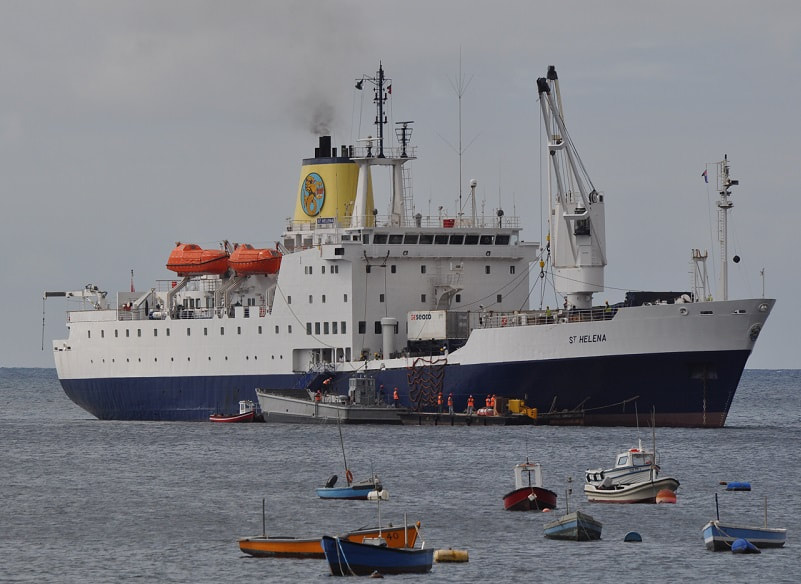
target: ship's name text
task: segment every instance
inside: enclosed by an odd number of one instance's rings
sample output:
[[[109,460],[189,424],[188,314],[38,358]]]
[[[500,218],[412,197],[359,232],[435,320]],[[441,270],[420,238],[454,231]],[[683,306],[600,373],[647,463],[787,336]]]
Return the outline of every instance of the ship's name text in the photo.
[[[605,333],[603,334],[595,334],[577,335],[573,335],[569,337],[569,344],[580,343],[587,343],[606,342],[607,338]]]

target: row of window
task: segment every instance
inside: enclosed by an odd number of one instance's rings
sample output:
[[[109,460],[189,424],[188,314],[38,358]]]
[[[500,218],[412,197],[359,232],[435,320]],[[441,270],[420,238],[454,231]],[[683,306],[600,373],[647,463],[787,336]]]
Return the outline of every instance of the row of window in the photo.
[[[335,264],[330,266],[329,267],[329,274],[339,274],[339,265]],[[304,273],[307,275],[313,275],[313,266],[304,266]],[[321,269],[321,273],[324,274],[326,273],[326,266],[322,264]]]
[[[373,235],[372,243],[377,244],[406,245],[429,244],[470,245],[509,245],[510,241],[510,235],[506,234],[491,235],[485,234],[395,234],[377,233]],[[370,234],[363,234],[363,243],[370,243],[369,238]]]
[[[423,274],[427,273],[427,266],[423,263],[420,267],[420,273]],[[509,265],[509,272],[512,276],[516,272],[515,265]],[[366,272],[371,273],[372,267],[386,267],[384,266],[372,266],[368,263],[366,266]],[[390,273],[397,273],[397,266],[393,263],[390,267]],[[491,274],[491,265],[485,265],[485,274]]]
[[[142,337],[142,328],[136,328],[136,337]],[[124,329],[126,339],[127,338],[131,337],[131,329]],[[236,335],[242,335],[242,328],[238,325],[236,328]],[[165,328],[164,331],[167,337],[171,336],[171,328]],[[203,335],[208,337],[209,331],[208,327],[203,327]],[[263,334],[263,328],[260,324],[257,328],[257,334]],[[153,328],[153,336],[157,337],[159,333],[159,328]],[[114,329],[114,337],[117,338],[120,336],[119,329]],[[280,335],[280,326],[275,324],[275,333]],[[287,334],[292,334],[292,325],[287,325]],[[100,329],[100,338],[105,338],[105,329]],[[191,336],[192,328],[186,328],[186,336]],[[225,333],[225,327],[220,326],[220,333],[222,337]],[[92,331],[87,329],[87,337],[91,340]],[[343,321],[342,327],[344,330],[345,324]]]
[[[343,302],[346,303],[348,302],[348,294],[344,292],[343,297]],[[287,299],[287,304],[292,304],[292,296],[288,294]],[[308,295],[308,303],[311,304],[313,303],[313,295]],[[324,303],[326,302],[326,295],[322,294],[321,297],[321,302]]]
[[[306,323],[306,329],[307,335],[312,335],[312,329],[315,335],[326,334],[347,334],[347,325],[346,321],[333,321],[331,322],[317,322],[313,323],[309,322]]]
[[[258,360],[258,355],[253,355],[253,361]],[[131,363],[131,358],[126,358],[124,362]],[[250,360],[250,356],[245,354],[245,359],[246,361]],[[111,358],[110,361],[112,363],[116,363],[116,358]],[[140,363],[142,362],[142,358],[140,357],[135,360]],[[277,359],[281,360],[283,359],[283,355],[279,355]],[[170,356],[170,362],[174,362],[175,358]],[[153,360],[154,362],[158,362],[158,357],[154,357]],[[187,362],[191,362],[191,357],[186,357]],[[224,360],[228,362],[229,357],[225,355]],[[275,360],[276,356],[271,354],[271,359]],[[208,355],[208,361],[212,361],[212,357]],[[104,357],[101,361],[103,363],[107,362]],[[90,359],[90,363],[94,363],[94,359]]]

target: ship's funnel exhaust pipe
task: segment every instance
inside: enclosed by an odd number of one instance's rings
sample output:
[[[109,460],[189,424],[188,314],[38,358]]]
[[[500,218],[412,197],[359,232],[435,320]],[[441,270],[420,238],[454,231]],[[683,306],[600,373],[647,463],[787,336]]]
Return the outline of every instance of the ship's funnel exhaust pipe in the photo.
[[[383,359],[389,359],[393,351],[394,345],[395,328],[398,322],[397,318],[389,317],[383,317],[381,320],[383,348]]]
[[[315,158],[331,158],[331,136],[319,136],[319,146],[315,148]]]

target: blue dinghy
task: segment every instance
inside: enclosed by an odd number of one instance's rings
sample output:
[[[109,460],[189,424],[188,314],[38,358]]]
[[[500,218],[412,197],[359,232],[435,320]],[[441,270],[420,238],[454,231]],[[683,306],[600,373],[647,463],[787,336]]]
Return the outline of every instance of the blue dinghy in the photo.
[[[383,574],[428,573],[432,568],[434,549],[414,548],[390,548],[382,538],[376,538],[372,543],[358,543],[337,537],[323,536],[322,545],[331,573],[336,576],[359,575],[370,575],[376,572]]]

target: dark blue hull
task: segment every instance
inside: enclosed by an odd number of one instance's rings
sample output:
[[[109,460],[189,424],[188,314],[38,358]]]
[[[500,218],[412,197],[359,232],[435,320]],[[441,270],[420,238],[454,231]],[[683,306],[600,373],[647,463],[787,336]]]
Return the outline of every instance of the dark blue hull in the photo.
[[[427,573],[432,569],[434,548],[424,549],[393,548],[353,542],[323,535],[322,545],[332,575],[339,576],[356,575],[367,576],[376,572],[383,574]]]
[[[391,402],[394,387],[398,388],[402,406],[436,412],[438,390],[445,396],[453,392],[455,412],[464,412],[469,394],[474,396],[477,408],[482,407],[486,396],[491,394],[510,399],[520,399],[541,412],[582,410],[584,425],[636,425],[638,416],[647,417],[654,410],[656,424],[660,426],[715,427],[723,426],[748,356],[748,351],[727,352],[651,354],[468,365],[425,364],[373,372],[383,400]],[[308,375],[276,375],[86,379],[64,379],[60,381],[70,399],[100,419],[137,420],[204,421],[213,413],[236,413],[239,400],[257,400],[254,388],[284,389],[321,384],[324,376],[309,380]],[[342,394],[347,394],[348,375],[336,374],[328,387]]]

